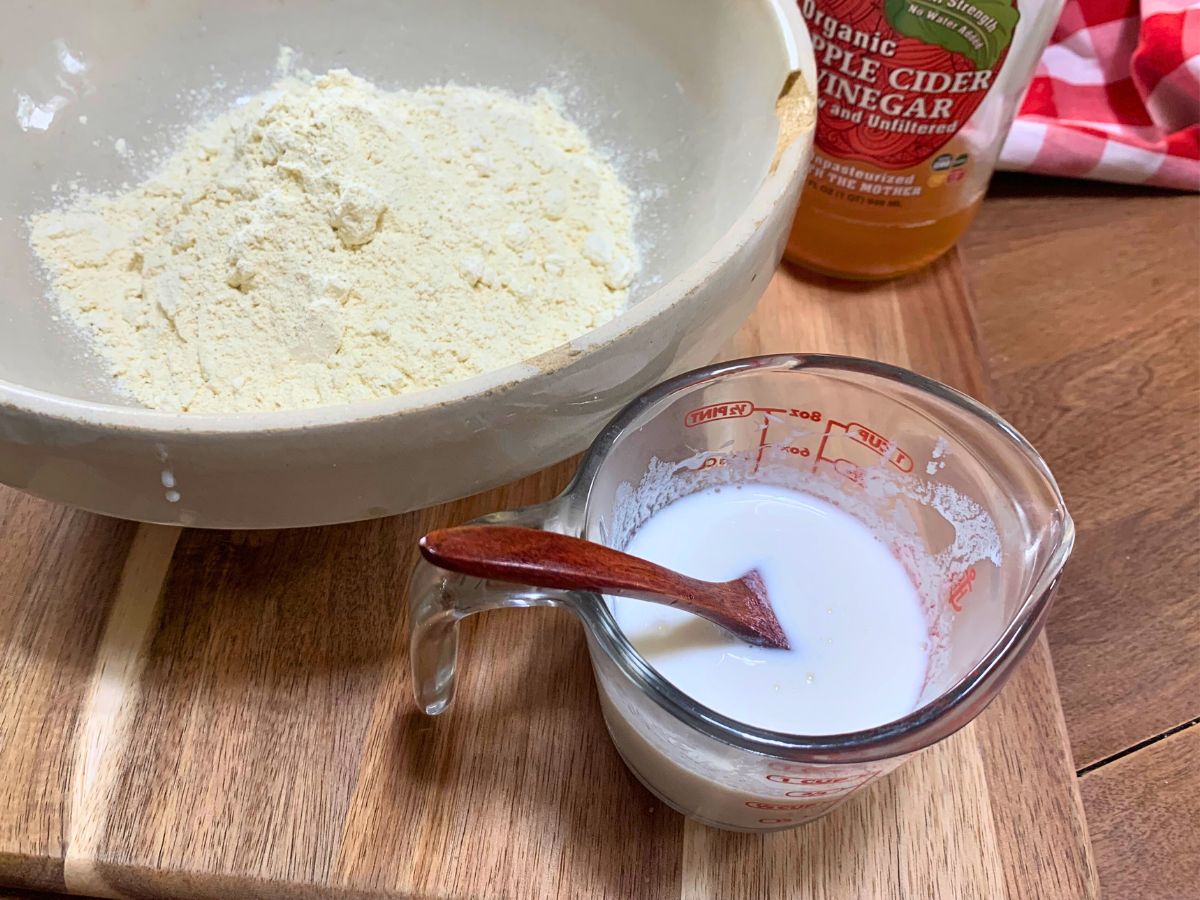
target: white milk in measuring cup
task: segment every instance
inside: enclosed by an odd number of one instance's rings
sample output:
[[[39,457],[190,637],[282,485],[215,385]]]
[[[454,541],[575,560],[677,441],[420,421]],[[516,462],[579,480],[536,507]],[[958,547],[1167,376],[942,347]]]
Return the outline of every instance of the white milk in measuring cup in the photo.
[[[730,718],[766,729],[794,734],[834,734],[866,729],[900,718],[915,709],[928,667],[930,642],[929,628],[917,592],[902,565],[863,523],[824,500],[768,484],[754,482],[712,487],[676,500],[641,524],[625,551],[699,579],[730,581],[757,569],[791,648],[784,650],[749,646],[713,624],[675,608],[626,598],[610,599],[618,625],[646,661],[687,695]]]

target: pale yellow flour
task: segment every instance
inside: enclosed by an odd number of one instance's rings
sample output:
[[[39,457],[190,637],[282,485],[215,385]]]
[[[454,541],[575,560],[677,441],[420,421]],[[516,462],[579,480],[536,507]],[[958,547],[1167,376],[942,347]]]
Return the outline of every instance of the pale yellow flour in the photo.
[[[496,90],[452,87],[389,93],[341,69],[316,77],[287,78],[192,133],[152,179],[124,194],[78,198],[70,207],[32,217],[31,242],[48,272],[59,304],[89,334],[120,385],[146,406],[168,410],[219,412],[303,407],[369,399],[445,384],[531,357],[584,333],[620,312],[638,267],[630,192],[546,91],[524,100]]]

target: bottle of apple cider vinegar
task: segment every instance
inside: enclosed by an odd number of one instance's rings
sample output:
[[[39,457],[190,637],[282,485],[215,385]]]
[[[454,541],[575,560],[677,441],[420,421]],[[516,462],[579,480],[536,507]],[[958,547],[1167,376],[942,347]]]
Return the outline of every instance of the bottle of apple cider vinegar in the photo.
[[[969,225],[982,200],[1004,138],[1060,12],[1063,0],[798,0],[814,44],[818,70],[818,120],[814,157],[787,247],[786,258],[820,273],[855,279],[883,279],[911,272],[931,262],[951,248]]]

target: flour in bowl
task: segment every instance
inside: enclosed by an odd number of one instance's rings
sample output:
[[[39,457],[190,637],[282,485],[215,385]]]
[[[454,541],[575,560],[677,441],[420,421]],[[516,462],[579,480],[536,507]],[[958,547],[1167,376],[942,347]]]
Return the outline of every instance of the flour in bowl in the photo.
[[[633,234],[632,194],[548,91],[524,99],[498,90],[449,86],[391,93],[340,69],[318,76],[289,77],[194,131],[151,179],[125,193],[82,197],[30,220],[31,243],[47,271],[58,303],[89,336],[119,385],[145,406],[171,411],[218,412],[296,408],[373,399],[449,383],[545,352],[609,320],[623,309],[640,262]]]

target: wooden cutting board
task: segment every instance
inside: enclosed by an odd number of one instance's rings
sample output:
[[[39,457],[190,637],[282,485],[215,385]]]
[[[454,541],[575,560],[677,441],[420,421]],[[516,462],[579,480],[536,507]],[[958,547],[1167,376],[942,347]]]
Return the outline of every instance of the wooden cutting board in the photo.
[[[277,532],[221,533],[132,524],[73,511],[0,487],[0,884],[100,895],[199,897],[391,896],[453,898],[549,897],[686,898],[1047,898],[1096,896],[1096,880],[1050,661],[1042,640],[998,699],[976,723],[921,755],[823,820],[794,831],[758,836],[721,833],[693,824],[655,801],[623,767],[604,732],[580,627],[557,610],[496,611],[468,622],[458,706],[441,720],[427,719],[415,710],[409,684],[403,592],[417,537],[431,527],[546,499],[564,487],[572,467],[565,463],[495,492],[418,513],[355,525]],[[889,285],[843,289],[781,273],[729,352],[825,351],[862,355],[905,365],[987,399],[959,261],[953,256],[919,276]]]

